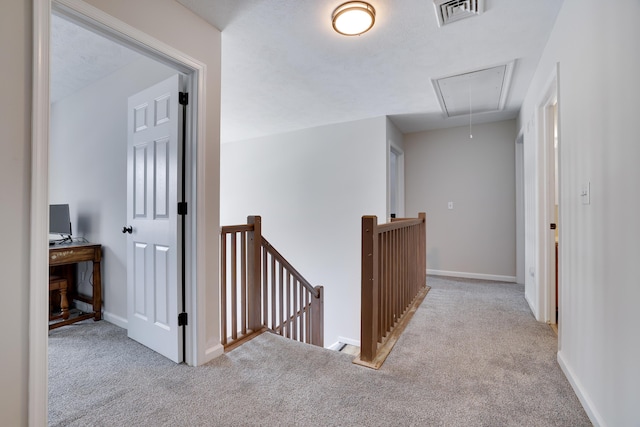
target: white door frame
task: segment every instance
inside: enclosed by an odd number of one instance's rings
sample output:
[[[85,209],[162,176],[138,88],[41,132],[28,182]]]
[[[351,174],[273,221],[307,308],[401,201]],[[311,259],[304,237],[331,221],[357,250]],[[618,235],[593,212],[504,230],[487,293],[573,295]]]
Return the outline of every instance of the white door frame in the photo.
[[[405,217],[405,164],[404,152],[393,140],[388,140],[387,155],[387,218],[390,218],[391,210],[391,202],[390,198],[391,192],[391,169],[390,164],[392,151],[396,155],[397,161],[397,181],[396,196],[397,212],[395,212],[398,218]]]
[[[524,285],[525,283],[525,196],[524,185],[525,187],[524,168],[524,136],[521,131],[515,141],[515,164],[516,186],[516,283]]]
[[[541,103],[538,108],[539,130],[539,147],[542,161],[540,163],[539,172],[542,179],[541,181],[539,201],[540,223],[539,233],[540,245],[540,270],[539,278],[540,282],[538,299],[541,303],[540,309],[541,321],[552,324],[556,324],[555,306],[556,308],[555,287],[555,232],[550,229],[550,224],[555,222],[555,180],[559,178],[560,172],[558,168],[558,177],[555,176],[554,129],[554,106],[558,101],[558,67],[556,67],[547,86]],[[560,275],[558,275],[559,287],[560,289]]]
[[[47,425],[48,366],[48,288],[42,284],[48,282],[48,220],[50,93],[50,20],[52,9],[97,32],[155,59],[187,75],[192,113],[188,124],[187,139],[191,143],[187,148],[188,163],[192,166],[187,175],[187,199],[191,201],[187,225],[188,234],[191,241],[187,246],[187,289],[186,302],[190,320],[186,332],[186,362],[191,365],[198,364],[198,350],[205,347],[204,335],[199,333],[203,328],[205,298],[197,298],[203,284],[198,280],[196,260],[204,247],[196,238],[198,228],[205,227],[197,220],[204,217],[204,203],[195,203],[204,199],[203,186],[197,184],[203,181],[205,166],[204,144],[199,141],[205,134],[205,110],[204,99],[205,65],[168,45],[80,0],[33,0],[33,57],[32,112],[31,213],[30,263],[29,350],[28,414],[30,425]]]

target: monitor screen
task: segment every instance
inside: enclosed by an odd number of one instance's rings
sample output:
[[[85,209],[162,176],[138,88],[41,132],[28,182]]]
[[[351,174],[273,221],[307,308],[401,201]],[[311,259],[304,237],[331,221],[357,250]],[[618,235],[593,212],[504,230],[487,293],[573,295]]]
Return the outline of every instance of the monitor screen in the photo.
[[[72,235],[69,208],[69,204],[57,204],[55,205],[50,205],[50,214],[49,223],[50,221],[49,233],[51,234]]]

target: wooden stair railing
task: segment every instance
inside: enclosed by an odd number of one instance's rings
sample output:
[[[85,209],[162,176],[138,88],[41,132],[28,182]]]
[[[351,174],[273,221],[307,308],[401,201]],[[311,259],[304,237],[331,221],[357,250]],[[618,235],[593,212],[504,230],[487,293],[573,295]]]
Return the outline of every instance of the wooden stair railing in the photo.
[[[226,352],[267,330],[291,339],[323,347],[323,286],[313,287],[261,234],[261,216],[251,216],[247,220],[248,224],[221,227],[221,340]]]
[[[362,216],[361,328],[361,351],[354,363],[378,369],[384,361],[404,328],[430,289],[426,285],[426,214],[420,213],[418,218],[404,219],[393,219],[390,223],[378,225],[376,216]]]

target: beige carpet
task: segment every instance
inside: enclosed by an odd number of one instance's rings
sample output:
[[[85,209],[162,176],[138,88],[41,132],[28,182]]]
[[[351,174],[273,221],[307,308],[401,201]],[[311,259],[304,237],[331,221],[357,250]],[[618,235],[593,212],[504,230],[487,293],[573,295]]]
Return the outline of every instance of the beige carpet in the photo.
[[[377,371],[352,364],[352,357],[339,352],[313,347],[265,334],[204,366],[195,368],[174,364],[126,337],[126,332],[103,321],[78,324],[52,331],[50,335],[49,425],[70,426],[196,426],[294,425],[309,426],[582,426],[591,424],[556,361],[557,339],[549,327],[534,320],[524,300],[521,285],[429,277],[428,283],[432,288],[383,366]]]

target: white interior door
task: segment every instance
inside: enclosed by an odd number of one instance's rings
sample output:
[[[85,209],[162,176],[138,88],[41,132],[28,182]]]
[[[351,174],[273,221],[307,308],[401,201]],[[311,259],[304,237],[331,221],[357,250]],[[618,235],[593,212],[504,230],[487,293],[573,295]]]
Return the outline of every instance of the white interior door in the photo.
[[[178,326],[178,315],[181,306],[180,259],[179,221],[177,209],[181,176],[179,172],[182,118],[179,102],[179,93],[182,86],[181,77],[178,74],[131,97],[128,101],[128,111],[127,228],[127,294],[128,336],[176,362],[181,362],[183,358],[183,328]]]

